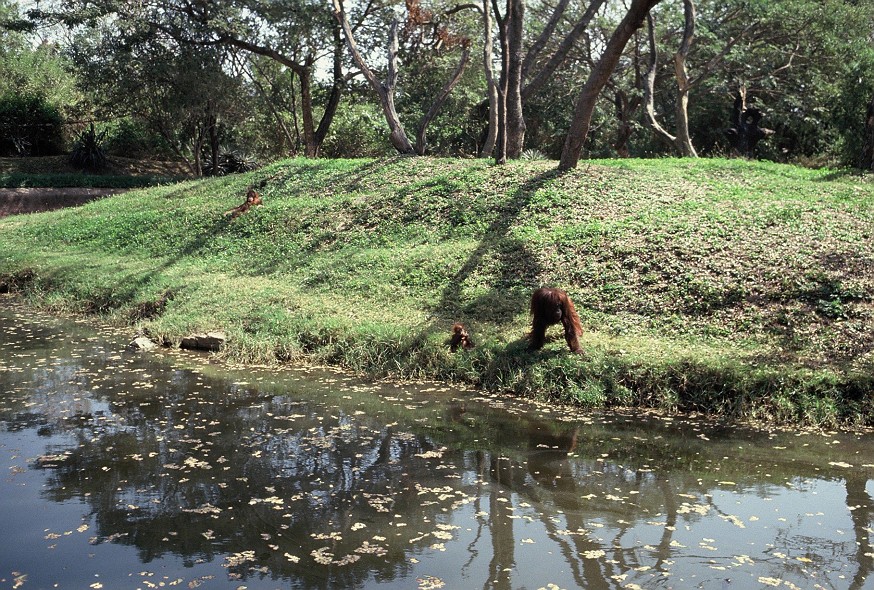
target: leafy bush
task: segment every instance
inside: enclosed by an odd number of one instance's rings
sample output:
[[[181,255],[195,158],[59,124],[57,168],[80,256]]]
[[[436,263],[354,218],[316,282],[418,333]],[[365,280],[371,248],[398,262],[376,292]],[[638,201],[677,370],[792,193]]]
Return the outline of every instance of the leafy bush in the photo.
[[[62,118],[58,110],[47,102],[43,95],[32,93],[17,93],[13,92],[0,95],[0,156],[35,156],[52,155],[60,153],[63,147]]]
[[[388,130],[383,116],[375,106],[365,103],[357,103],[351,102],[345,108],[338,111],[333,121],[326,139],[322,147],[321,155],[328,158],[341,157],[353,158],[357,157],[391,155],[395,153],[388,139]]]
[[[850,166],[859,167],[861,163],[861,158],[865,133],[864,129],[866,108],[874,92],[874,51],[869,51],[851,64],[842,82],[842,90],[840,98],[834,106],[835,115],[834,120],[834,125],[840,132],[843,140],[840,147],[842,163]]]
[[[103,148],[108,155],[120,156],[129,158],[172,157],[172,151],[161,137],[147,128],[142,121],[128,117],[107,122],[99,126],[104,135]]]
[[[75,167],[90,171],[99,171],[106,167],[107,162],[107,158],[104,150],[102,146],[102,142],[105,136],[105,132],[96,133],[95,128],[92,122],[89,129],[80,134],[70,155],[70,163]]]

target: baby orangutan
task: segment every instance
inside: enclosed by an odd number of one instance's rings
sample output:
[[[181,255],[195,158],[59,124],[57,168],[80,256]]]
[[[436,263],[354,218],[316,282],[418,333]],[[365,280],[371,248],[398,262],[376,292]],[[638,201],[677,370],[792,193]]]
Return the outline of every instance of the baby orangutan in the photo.
[[[452,335],[450,341],[450,349],[453,353],[458,350],[459,346],[465,349],[470,349],[474,347],[474,344],[470,338],[468,333],[464,325],[460,323],[455,323],[452,328]]]
[[[262,204],[262,200],[259,194],[251,186],[247,193],[245,202],[240,205],[225,212],[225,215],[230,215],[232,220],[247,212],[251,207]]]
[[[571,300],[565,291],[555,288],[540,288],[534,292],[531,299],[530,310],[532,317],[532,327],[529,337],[529,350],[538,350],[544,345],[547,326],[562,323],[565,339],[571,351],[575,353],[581,353],[578,336],[582,335],[582,329],[578,315]]]

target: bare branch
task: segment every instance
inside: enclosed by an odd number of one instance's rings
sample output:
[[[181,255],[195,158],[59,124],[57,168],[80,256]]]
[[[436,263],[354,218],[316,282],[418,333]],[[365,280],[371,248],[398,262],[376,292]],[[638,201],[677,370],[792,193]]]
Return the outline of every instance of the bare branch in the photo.
[[[570,0],[559,0],[559,4],[552,13],[549,20],[541,33],[529,49],[524,59],[522,67],[522,75],[523,79],[527,78],[527,74],[530,68],[545,46],[547,42],[552,36],[568,5]]]
[[[558,48],[548,61],[541,69],[522,89],[522,98],[524,102],[538,91],[549,79],[558,68],[563,64],[571,50],[579,39],[586,31],[589,24],[606,0],[592,0],[580,20],[562,41]]]
[[[406,134],[398,116],[394,103],[394,93],[398,77],[397,65],[398,49],[398,30],[399,24],[396,19],[391,23],[388,56],[388,71],[385,83],[380,83],[361,55],[354,38],[352,30],[344,11],[340,0],[332,0],[334,11],[334,15],[345,34],[347,45],[356,63],[379,99],[390,133],[390,140],[394,148],[401,154],[414,154],[414,149]]]
[[[647,14],[646,20],[650,53],[649,66],[644,77],[644,102],[645,120],[648,127],[655,133],[656,137],[673,149],[676,137],[668,132],[659,122],[655,110],[654,96],[656,75],[658,67],[658,52],[655,37],[655,26],[654,19],[651,14]]]

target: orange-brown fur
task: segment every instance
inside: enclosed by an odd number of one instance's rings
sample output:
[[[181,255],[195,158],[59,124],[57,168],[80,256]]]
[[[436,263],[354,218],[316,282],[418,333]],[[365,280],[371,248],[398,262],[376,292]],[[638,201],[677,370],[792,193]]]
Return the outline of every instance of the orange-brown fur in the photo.
[[[225,212],[225,215],[230,215],[232,220],[233,219],[247,212],[251,207],[262,204],[262,200],[259,194],[251,187],[247,191],[246,199],[242,204]]]
[[[532,327],[529,337],[529,349],[538,350],[544,345],[547,326],[561,323],[564,329],[564,337],[571,351],[577,353],[581,352],[578,338],[582,333],[582,329],[578,315],[571,300],[565,291],[555,288],[540,288],[534,292],[531,299],[530,310],[532,317]]]
[[[474,344],[470,338],[468,333],[464,325],[460,323],[455,323],[452,328],[452,335],[450,341],[450,349],[453,353],[458,350],[459,346],[465,349],[470,349],[474,347]]]

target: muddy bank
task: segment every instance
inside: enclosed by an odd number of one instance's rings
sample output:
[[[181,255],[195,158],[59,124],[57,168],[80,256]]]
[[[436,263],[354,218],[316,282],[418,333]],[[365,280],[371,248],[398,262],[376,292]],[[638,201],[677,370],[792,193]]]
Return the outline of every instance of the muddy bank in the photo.
[[[92,200],[124,192],[130,189],[69,187],[70,188],[0,188],[0,217],[19,214],[47,211],[68,207],[81,205]]]

